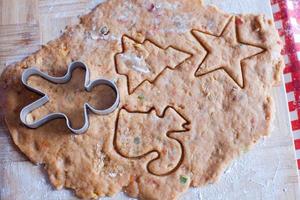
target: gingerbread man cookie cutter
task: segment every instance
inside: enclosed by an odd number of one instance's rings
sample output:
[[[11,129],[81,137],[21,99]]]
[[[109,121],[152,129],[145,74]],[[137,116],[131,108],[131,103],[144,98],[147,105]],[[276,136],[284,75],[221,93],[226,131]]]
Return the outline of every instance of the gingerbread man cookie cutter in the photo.
[[[119,91],[116,85],[113,81],[103,78],[90,81],[90,73],[87,66],[83,62],[75,61],[68,66],[68,69],[65,75],[61,77],[54,77],[49,75],[42,72],[38,69],[33,67],[25,70],[22,74],[21,80],[23,85],[28,89],[42,96],[42,97],[28,105],[23,108],[20,113],[20,119],[22,123],[26,126],[30,128],[37,128],[41,126],[47,122],[59,118],[65,118],[67,127],[70,131],[76,134],[82,134],[87,131],[89,125],[88,110],[90,110],[94,113],[101,115],[106,115],[113,112],[118,106],[120,101],[120,96]],[[49,96],[45,93],[29,85],[28,82],[30,76],[37,75],[53,83],[59,84],[63,84],[67,82],[71,79],[73,70],[77,68],[83,68],[85,71],[85,76],[84,87],[87,92],[91,91],[96,85],[106,85],[112,88],[115,92],[116,96],[113,103],[109,108],[103,109],[96,109],[91,106],[88,102],[85,102],[83,106],[84,108],[84,123],[82,127],[77,129],[73,128],[68,117],[63,113],[59,112],[51,113],[45,116],[38,120],[32,122],[28,122],[27,117],[32,111],[46,104],[49,100]]]

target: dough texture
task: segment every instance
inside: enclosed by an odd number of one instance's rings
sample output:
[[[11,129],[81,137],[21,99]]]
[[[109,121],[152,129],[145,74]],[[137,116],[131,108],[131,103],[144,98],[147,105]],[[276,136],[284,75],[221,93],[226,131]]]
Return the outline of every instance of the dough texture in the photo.
[[[263,136],[268,135],[274,111],[271,94],[272,87],[279,84],[283,61],[280,53],[282,46],[273,21],[259,15],[232,15],[210,6],[205,6],[198,0],[110,0],[101,4],[90,13],[82,17],[79,24],[67,28],[63,35],[45,45],[38,51],[17,64],[8,67],[2,75],[0,80],[1,92],[4,96],[3,107],[7,126],[15,144],[33,163],[44,164],[52,184],[58,189],[65,187],[74,190],[77,196],[86,199],[113,195],[123,190],[130,196],[142,199],[176,199],[190,187],[199,187],[216,181],[231,161],[247,150]],[[74,135],[67,128],[64,120],[54,120],[36,129],[29,129],[20,122],[19,113],[22,108],[40,97],[25,88],[21,83],[21,74],[27,67],[36,67],[52,76],[63,76],[71,62],[78,60],[83,61],[91,72],[91,81],[102,77],[116,81],[120,94],[120,105],[113,113],[103,116],[89,113],[90,127],[84,135]],[[29,83],[54,96],[49,103],[31,113],[32,120],[39,118],[50,112],[63,111],[80,127],[81,118],[75,110],[87,99],[93,99],[93,95],[75,89],[81,86],[82,77],[78,76],[76,80],[67,86],[62,87],[54,86],[38,77],[31,78]],[[61,98],[68,93],[69,97]]]

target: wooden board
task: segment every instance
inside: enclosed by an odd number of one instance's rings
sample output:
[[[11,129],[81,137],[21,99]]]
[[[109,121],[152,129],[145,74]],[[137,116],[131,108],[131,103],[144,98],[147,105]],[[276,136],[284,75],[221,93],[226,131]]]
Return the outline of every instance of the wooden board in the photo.
[[[226,171],[218,183],[202,188],[191,189],[181,197],[186,200],[195,199],[206,200],[229,199],[261,199],[268,200],[279,199],[292,200],[300,198],[294,150],[286,102],[284,87],[282,86],[274,89],[273,94],[277,110],[271,137],[262,139],[252,150],[234,162]],[[21,59],[38,49],[42,45],[60,35],[62,29],[67,25],[76,23],[78,20],[77,16],[86,12],[103,0],[22,0],[0,0],[0,74],[6,65]],[[0,123],[0,200],[21,199],[63,199],[76,199],[70,190],[55,191],[51,186],[41,166],[36,166],[27,161],[26,157],[22,155],[13,144],[3,121],[3,114],[2,112]],[[215,4],[227,11],[235,13],[265,13],[270,19],[272,15],[269,0],[207,0],[207,2]],[[121,193],[111,199],[129,199]]]

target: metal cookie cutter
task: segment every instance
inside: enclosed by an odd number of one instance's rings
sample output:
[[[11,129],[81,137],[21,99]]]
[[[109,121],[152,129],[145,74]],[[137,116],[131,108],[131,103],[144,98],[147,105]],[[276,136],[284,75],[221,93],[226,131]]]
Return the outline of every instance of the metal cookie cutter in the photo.
[[[87,130],[89,126],[88,109],[97,114],[104,115],[108,114],[114,111],[118,106],[120,101],[120,97],[118,89],[116,85],[113,81],[105,79],[98,79],[94,81],[90,82],[90,74],[88,69],[86,65],[82,62],[77,61],[70,64],[68,68],[67,72],[64,76],[60,77],[53,77],[46,74],[35,68],[30,68],[25,70],[22,75],[22,83],[30,90],[34,92],[43,96],[43,97],[28,105],[21,110],[20,115],[20,119],[23,124],[30,128],[37,128],[47,122],[54,119],[61,118],[65,118],[67,126],[73,133],[78,134],[82,134]],[[62,84],[66,83],[71,79],[72,75],[72,71],[77,68],[83,68],[85,71],[85,77],[84,86],[86,91],[91,91],[94,86],[103,84],[111,87],[115,91],[116,95],[115,101],[112,106],[108,108],[103,110],[99,110],[94,108],[88,103],[84,103],[84,124],[81,128],[77,129],[73,129],[68,118],[64,113],[52,113],[47,115],[42,118],[31,123],[27,122],[27,116],[34,110],[42,106],[49,101],[48,95],[39,90],[34,88],[30,86],[27,82],[30,76],[35,75],[41,76],[43,78],[53,83]]]

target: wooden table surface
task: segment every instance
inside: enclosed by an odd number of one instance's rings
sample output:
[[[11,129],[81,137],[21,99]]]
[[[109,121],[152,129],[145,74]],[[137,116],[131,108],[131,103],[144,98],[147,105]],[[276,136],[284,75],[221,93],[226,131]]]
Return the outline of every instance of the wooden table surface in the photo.
[[[226,199],[247,199],[251,200],[262,199],[280,199],[289,200],[300,199],[298,180],[293,143],[286,103],[284,87],[282,86],[274,89],[273,94],[276,106],[276,116],[272,133],[270,137],[262,139],[252,150],[237,160],[227,169],[219,182],[200,189],[190,189],[181,199],[203,199],[207,200]],[[59,36],[66,25],[75,24],[78,20],[77,16],[87,12],[102,0],[0,0],[0,73],[9,64],[20,60],[40,48],[41,45]],[[3,120],[3,113],[0,113],[0,200],[28,199],[76,199],[70,190],[57,191],[52,188],[41,166],[32,165],[12,142]],[[206,0],[210,3],[216,4],[227,11],[235,13],[263,13],[272,18],[269,0]],[[129,199],[121,193],[117,195],[112,199]]]

